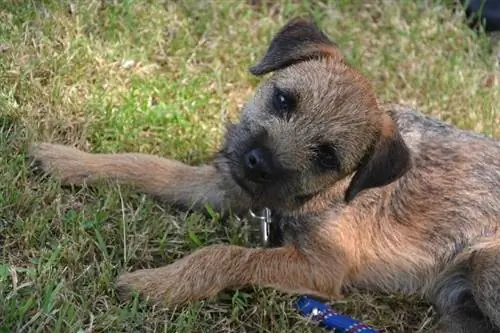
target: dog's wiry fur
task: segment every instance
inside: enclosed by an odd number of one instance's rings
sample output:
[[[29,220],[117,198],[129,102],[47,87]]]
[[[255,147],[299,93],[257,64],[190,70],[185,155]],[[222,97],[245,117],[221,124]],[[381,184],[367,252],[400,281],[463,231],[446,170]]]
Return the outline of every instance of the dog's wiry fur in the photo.
[[[296,18],[287,24],[274,38],[264,59],[250,70],[255,76],[275,72],[268,80],[261,84],[243,109],[240,122],[228,126],[225,143],[211,165],[189,166],[177,161],[139,154],[90,154],[68,147],[50,144],[33,145],[30,153],[39,168],[60,177],[63,184],[93,184],[109,179],[136,186],[138,190],[173,204],[201,210],[206,203],[219,210],[242,214],[253,208],[269,207],[279,215],[284,234],[284,243],[275,248],[247,248],[236,246],[208,246],[164,267],[125,273],[118,278],[118,286],[121,291],[135,290],[152,300],[174,305],[214,296],[223,289],[254,285],[266,286],[292,293],[306,293],[330,299],[338,298],[349,287],[390,292],[420,293],[432,301],[441,316],[435,332],[500,332],[500,142],[449,126],[401,105],[379,103],[368,81],[348,65],[335,45],[311,23]],[[243,166],[250,150],[258,147],[266,162],[263,174],[250,174]]]

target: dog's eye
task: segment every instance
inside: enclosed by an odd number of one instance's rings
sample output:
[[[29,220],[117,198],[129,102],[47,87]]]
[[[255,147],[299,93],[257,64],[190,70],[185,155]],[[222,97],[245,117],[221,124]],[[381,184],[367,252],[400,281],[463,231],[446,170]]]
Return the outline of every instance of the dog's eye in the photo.
[[[294,96],[290,93],[279,88],[275,87],[273,94],[272,101],[272,107],[278,114],[282,116],[292,111],[295,106],[296,102]]]
[[[322,144],[317,149],[317,160],[321,167],[325,169],[332,170],[339,170],[340,166],[340,161],[339,161],[335,147],[329,144]]]

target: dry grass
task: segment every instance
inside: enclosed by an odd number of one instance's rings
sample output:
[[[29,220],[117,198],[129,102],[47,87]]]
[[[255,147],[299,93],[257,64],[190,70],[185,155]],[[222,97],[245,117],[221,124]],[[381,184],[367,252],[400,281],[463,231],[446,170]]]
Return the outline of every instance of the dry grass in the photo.
[[[120,305],[113,295],[113,283],[118,273],[126,269],[155,266],[169,262],[202,245],[225,242],[237,244],[254,243],[253,226],[174,212],[130,191],[115,185],[94,189],[62,189],[53,178],[42,182],[30,175],[25,158],[27,143],[34,141],[62,142],[93,151],[142,151],[177,158],[190,163],[206,161],[223,135],[223,120],[235,117],[240,106],[257,82],[246,69],[262,55],[272,34],[289,18],[299,13],[311,13],[338,43],[352,63],[372,79],[381,98],[405,102],[461,127],[500,137],[500,114],[495,109],[500,104],[499,73],[489,52],[486,38],[475,34],[467,28],[460,13],[455,13],[443,3],[406,1],[377,1],[363,6],[360,1],[271,1],[276,6],[254,8],[241,1],[82,1],[71,4],[66,1],[5,1],[0,6],[0,168],[2,175],[0,188],[0,332],[311,332],[320,330],[298,317],[291,307],[293,299],[271,290],[252,289],[224,294],[219,301],[196,304],[186,309],[168,311],[149,307],[138,300]],[[335,308],[391,332],[425,332],[433,315],[429,305],[415,298],[358,293],[334,304]]]

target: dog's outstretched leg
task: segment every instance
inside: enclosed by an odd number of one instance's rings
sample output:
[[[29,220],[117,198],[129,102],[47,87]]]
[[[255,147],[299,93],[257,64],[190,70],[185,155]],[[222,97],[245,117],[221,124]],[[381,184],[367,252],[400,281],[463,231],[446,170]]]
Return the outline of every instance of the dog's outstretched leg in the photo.
[[[58,177],[63,185],[92,185],[109,180],[132,186],[141,192],[155,197],[170,204],[177,205],[187,209],[201,210],[207,204],[217,211],[231,209],[233,213],[239,213],[246,212],[249,207],[249,199],[242,191],[212,165],[190,166],[177,161],[150,155],[130,153],[122,154],[94,154],[83,152],[74,148],[62,145],[44,143],[31,146],[29,153],[33,167],[40,172],[52,174]]]
[[[215,245],[203,248],[167,266],[151,269],[146,269],[124,274],[119,277],[117,284],[118,295],[122,298],[128,298],[131,292],[137,292],[143,297],[147,298],[152,302],[173,306],[213,297],[226,288],[236,289],[248,285],[255,285],[275,288],[282,291],[292,293],[302,293],[331,299],[340,297],[340,287],[345,270],[345,266],[339,258],[332,254],[324,257],[313,252],[309,253],[298,249],[291,245],[278,248],[247,248],[234,246]]]

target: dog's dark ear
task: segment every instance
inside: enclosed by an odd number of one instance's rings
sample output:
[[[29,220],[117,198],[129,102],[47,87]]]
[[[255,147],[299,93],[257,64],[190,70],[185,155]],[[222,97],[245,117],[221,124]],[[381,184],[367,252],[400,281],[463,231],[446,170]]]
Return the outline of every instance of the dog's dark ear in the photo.
[[[367,155],[353,177],[345,194],[345,201],[349,202],[363,190],[386,185],[396,180],[402,176],[411,168],[412,162],[410,151],[405,143],[396,127],[395,123],[391,119],[389,125],[382,131],[381,138],[371,151]]]
[[[324,56],[328,56],[333,57],[339,61],[343,61],[343,56],[337,48],[336,44],[332,41],[312,22],[299,18],[295,18],[286,24],[275,36],[272,40],[267,52],[261,62],[251,67],[249,71],[256,76],[260,76],[276,70],[284,68],[298,62],[313,58],[318,58]]]

